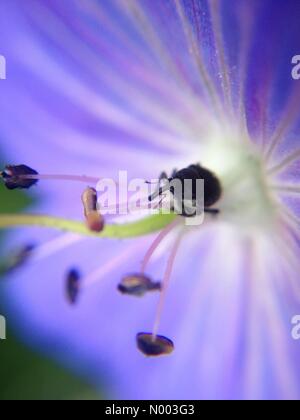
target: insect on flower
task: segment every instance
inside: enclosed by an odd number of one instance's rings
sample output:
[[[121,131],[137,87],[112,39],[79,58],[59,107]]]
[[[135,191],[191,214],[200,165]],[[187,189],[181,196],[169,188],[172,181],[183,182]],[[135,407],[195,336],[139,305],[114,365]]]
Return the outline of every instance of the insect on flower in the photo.
[[[220,213],[218,209],[211,208],[220,198],[222,193],[222,189],[219,179],[210,171],[202,167],[198,164],[195,164],[178,171],[174,170],[171,179],[164,172],[160,177],[160,183],[166,180],[165,185],[159,187],[157,191],[148,198],[150,202],[156,198],[161,196],[168,191],[170,191],[174,198],[175,203],[173,209],[178,214],[185,217],[193,217],[201,212],[203,206],[206,213],[216,214]],[[197,188],[197,181],[204,181],[204,198],[203,202]],[[179,194],[177,188],[175,187],[176,181],[179,186]]]

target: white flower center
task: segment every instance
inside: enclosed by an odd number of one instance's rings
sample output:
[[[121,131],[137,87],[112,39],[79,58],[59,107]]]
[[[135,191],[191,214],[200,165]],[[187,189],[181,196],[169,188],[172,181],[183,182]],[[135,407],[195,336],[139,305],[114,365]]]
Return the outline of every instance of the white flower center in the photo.
[[[255,146],[246,138],[237,138],[237,135],[236,136],[218,137],[206,144],[202,152],[204,157],[203,162],[207,168],[215,172],[222,184],[223,191],[223,195],[219,205],[221,212],[220,216],[222,220],[236,225],[241,229],[252,230],[257,228],[258,230],[272,228],[277,219],[277,215],[278,203],[269,186],[266,169],[261,155]]]

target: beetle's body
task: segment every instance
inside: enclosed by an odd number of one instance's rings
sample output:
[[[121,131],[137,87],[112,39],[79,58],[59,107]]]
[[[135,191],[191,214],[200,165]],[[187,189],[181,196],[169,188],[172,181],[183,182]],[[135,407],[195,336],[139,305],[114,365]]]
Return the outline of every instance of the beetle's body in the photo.
[[[212,172],[204,168],[198,164],[194,164],[178,171],[174,171],[170,179],[165,173],[160,176],[160,185],[163,180],[167,181],[166,186],[161,186],[156,193],[149,197],[149,201],[153,201],[156,197],[161,196],[169,190],[174,197],[175,207],[177,203],[181,209],[180,215],[187,217],[192,217],[199,213],[197,213],[198,206],[204,206],[204,212],[216,214],[219,213],[219,209],[210,208],[221,198],[222,192],[222,188],[219,180]],[[199,180],[204,180],[204,195],[200,203],[199,200],[197,186]],[[179,191],[180,193],[176,192],[174,185],[176,181],[180,182],[182,187]]]

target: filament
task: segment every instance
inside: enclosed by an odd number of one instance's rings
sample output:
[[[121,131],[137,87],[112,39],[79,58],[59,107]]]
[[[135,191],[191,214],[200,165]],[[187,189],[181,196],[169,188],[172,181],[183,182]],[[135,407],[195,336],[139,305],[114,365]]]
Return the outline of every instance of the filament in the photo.
[[[156,250],[160,244],[164,239],[173,229],[178,223],[178,219],[176,218],[173,222],[162,230],[151,245],[146,254],[143,260],[141,267],[141,274],[145,274],[146,269],[151,258]]]
[[[163,202],[164,197],[158,199],[156,203],[153,199],[153,201],[149,201],[148,196],[141,200],[138,200],[133,203],[130,202],[130,198],[127,202],[117,203],[108,206],[102,205],[99,209],[104,216],[115,215],[125,215],[121,212],[128,212],[129,217],[137,212],[146,211],[151,211],[157,214],[164,207],[160,207]],[[136,203],[139,202],[139,204]]]
[[[75,182],[90,183],[97,184],[100,180],[100,178],[82,175],[72,175],[50,174],[38,174],[36,175],[21,175],[17,177],[22,179],[43,180],[65,181]]]
[[[167,265],[166,271],[162,283],[162,292],[161,292],[158,306],[154,324],[152,334],[153,341],[156,341],[158,331],[163,310],[167,291],[172,273],[176,257],[182,238],[182,234],[183,233],[179,234],[173,247],[170,256],[168,260]]]

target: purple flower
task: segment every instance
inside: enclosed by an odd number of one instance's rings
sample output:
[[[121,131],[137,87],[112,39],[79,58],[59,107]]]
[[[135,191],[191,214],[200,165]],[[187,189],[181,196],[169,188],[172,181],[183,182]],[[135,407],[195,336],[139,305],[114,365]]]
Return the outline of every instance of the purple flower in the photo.
[[[203,225],[186,228],[180,244],[178,237],[183,218],[178,216],[180,226],[175,226],[171,216],[159,239],[164,239],[147,262],[147,250],[157,235],[156,230],[164,224],[159,217],[128,225],[122,217],[116,230],[109,223],[102,233],[92,236],[82,223],[72,222],[82,217],[82,184],[42,180],[33,189],[40,202],[30,210],[48,217],[1,215],[0,228],[15,225],[44,225],[44,229],[23,227],[11,234],[7,246],[38,244],[26,264],[12,275],[5,291],[24,338],[88,377],[97,384],[104,383],[110,397],[144,399],[259,398],[300,398],[299,362],[300,344],[292,339],[292,317],[299,312],[299,169],[300,151],[297,145],[299,129],[300,82],[292,78],[292,57],[300,53],[300,3],[290,0],[222,0],[149,0],[73,1],[3,0],[1,15],[1,52],[7,61],[7,80],[0,80],[1,136],[2,148],[11,163],[29,165],[43,174],[69,174],[116,178],[119,170],[127,170],[131,178],[154,179],[163,171],[171,172],[198,162],[217,176],[222,186],[222,196],[218,203],[219,215],[207,215]],[[157,332],[175,341],[175,349],[169,356],[148,359],[136,349],[136,333],[152,331],[159,291],[138,298],[121,294],[116,290],[122,276],[138,272],[145,253],[148,273],[155,281],[164,277],[168,284]],[[76,306],[71,306],[65,296],[65,275],[75,272],[75,293],[80,272],[82,285]],[[71,232],[58,234],[51,226],[59,222],[59,226]]]

